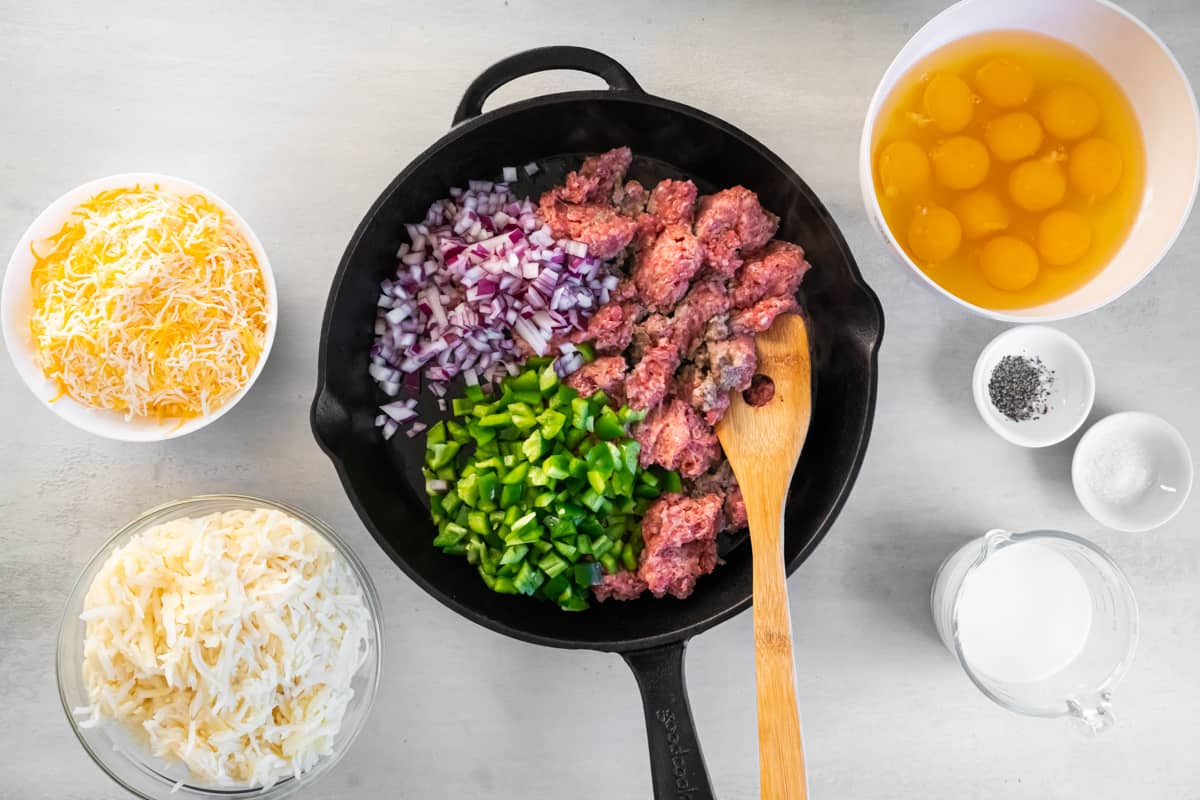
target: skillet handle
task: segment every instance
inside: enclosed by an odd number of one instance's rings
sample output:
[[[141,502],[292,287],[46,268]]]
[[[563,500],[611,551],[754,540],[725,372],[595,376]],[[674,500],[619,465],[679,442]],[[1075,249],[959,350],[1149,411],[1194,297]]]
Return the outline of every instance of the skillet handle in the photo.
[[[580,71],[595,75],[605,80],[613,91],[644,92],[629,71],[614,59],[598,51],[576,46],[550,46],[520,52],[495,63],[476,78],[467,88],[453,118],[453,126],[480,115],[485,101],[496,90],[512,80],[542,71],[562,69]]]
[[[714,796],[695,729],[687,696],[683,669],[685,642],[621,654],[635,675],[643,699],[655,800],[712,800]]]

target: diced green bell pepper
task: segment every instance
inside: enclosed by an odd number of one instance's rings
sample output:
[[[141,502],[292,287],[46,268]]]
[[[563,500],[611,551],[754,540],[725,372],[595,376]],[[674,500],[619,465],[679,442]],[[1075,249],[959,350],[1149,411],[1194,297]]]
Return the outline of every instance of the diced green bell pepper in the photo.
[[[593,430],[601,440],[611,440],[620,438],[625,435],[625,429],[610,406],[604,406],[599,415],[594,421]]]
[[[540,431],[535,430],[523,443],[521,449],[522,454],[528,462],[535,462],[541,459],[545,449],[543,435]]]
[[[567,569],[570,565],[559,555],[553,552],[546,555],[538,561],[538,567],[545,572],[548,577],[552,578],[556,577]]]
[[[428,431],[426,435],[426,441],[427,445],[443,443],[446,439],[446,427],[443,421],[439,421],[432,426]]]
[[[566,416],[560,412],[548,407],[538,415],[537,419],[541,426],[541,434],[544,439],[548,440],[552,440],[559,436],[566,422]]]
[[[502,486],[500,500],[500,508],[505,509],[513,507],[520,502],[524,490],[524,486],[518,482],[513,484],[506,484]]]
[[[466,477],[459,480],[456,485],[456,493],[459,499],[467,506],[474,507],[478,501],[479,492],[477,484],[477,477],[474,473]]]
[[[459,451],[461,446],[456,442],[443,442],[434,444],[427,446],[427,463],[430,468],[436,471],[448,465]]]
[[[601,564],[594,562],[576,564],[574,568],[574,573],[575,583],[580,586],[586,588],[599,584],[602,580]]]
[[[513,584],[519,592],[528,595],[532,595],[545,580],[545,576],[539,571],[530,566],[529,562],[525,561],[513,580]]]
[[[526,481],[530,470],[530,464],[527,462],[521,462],[515,466],[502,478],[501,483],[507,485],[520,484]]]
[[[520,564],[525,557],[529,550],[529,546],[525,544],[516,544],[516,545],[506,548],[500,560],[500,565]]]

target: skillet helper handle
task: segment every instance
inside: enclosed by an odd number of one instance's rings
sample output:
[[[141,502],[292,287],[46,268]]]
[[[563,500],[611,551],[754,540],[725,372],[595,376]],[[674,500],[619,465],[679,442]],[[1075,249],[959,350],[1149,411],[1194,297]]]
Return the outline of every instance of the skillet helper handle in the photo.
[[[683,665],[685,643],[681,642],[649,649],[621,654],[635,675],[643,699],[655,800],[712,800],[714,796],[696,733],[686,692]]]
[[[752,538],[753,572],[753,608],[756,662],[756,682],[761,798],[773,800],[806,800],[808,796],[797,701],[790,614],[786,590],[786,572],[783,552],[782,503],[747,494],[747,509],[751,531],[762,531],[765,535]],[[761,541],[773,542],[773,547],[757,547]]]
[[[508,57],[494,64],[477,77],[467,88],[453,118],[453,126],[481,114],[483,104],[493,92],[508,82],[527,75],[550,70],[574,70],[592,74],[605,80],[612,91],[644,92],[629,71],[614,59],[598,51],[576,46],[551,46],[524,51]]]

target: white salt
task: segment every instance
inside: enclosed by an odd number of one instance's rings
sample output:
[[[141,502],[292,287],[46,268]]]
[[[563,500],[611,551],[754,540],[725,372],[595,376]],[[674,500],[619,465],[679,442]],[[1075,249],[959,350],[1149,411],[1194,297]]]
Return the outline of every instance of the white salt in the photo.
[[[1087,479],[1090,489],[1101,501],[1114,505],[1123,505],[1136,502],[1154,485],[1155,471],[1150,451],[1135,441],[1117,441],[1109,442],[1098,452],[1089,468]]]

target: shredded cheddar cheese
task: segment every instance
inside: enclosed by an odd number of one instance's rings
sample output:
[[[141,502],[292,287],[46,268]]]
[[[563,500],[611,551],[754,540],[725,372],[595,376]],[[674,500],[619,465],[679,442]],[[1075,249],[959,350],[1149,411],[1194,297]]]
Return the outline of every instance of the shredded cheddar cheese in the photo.
[[[219,407],[249,382],[264,348],[269,317],[268,300],[262,271],[246,238],[227,215],[207,197],[171,194],[156,187],[119,188],[100,193],[78,207],[55,236],[33,247],[35,262],[31,278],[34,306],[30,322],[38,365],[63,394],[86,406],[120,412],[127,416],[187,419],[202,416]]]
[[[184,762],[193,776],[217,786],[266,787],[287,776],[299,777],[330,753],[354,691],[350,682],[367,656],[370,616],[354,573],[326,540],[298,519],[277,510],[255,509],[220,512],[170,521],[144,531],[113,552],[89,586],[81,616],[86,623],[82,672],[92,705],[75,711],[91,716],[80,724],[90,726],[109,718],[125,725],[160,759]]]

